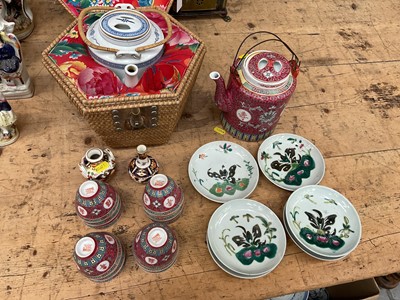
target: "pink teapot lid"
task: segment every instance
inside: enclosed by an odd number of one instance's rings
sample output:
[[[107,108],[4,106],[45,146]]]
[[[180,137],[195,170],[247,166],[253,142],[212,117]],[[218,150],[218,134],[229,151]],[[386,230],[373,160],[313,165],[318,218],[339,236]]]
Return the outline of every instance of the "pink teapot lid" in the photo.
[[[288,60],[283,55],[265,50],[259,50],[251,53],[246,56],[241,66],[241,70],[246,80],[253,85],[263,88],[275,87],[286,83],[291,75],[291,66]]]

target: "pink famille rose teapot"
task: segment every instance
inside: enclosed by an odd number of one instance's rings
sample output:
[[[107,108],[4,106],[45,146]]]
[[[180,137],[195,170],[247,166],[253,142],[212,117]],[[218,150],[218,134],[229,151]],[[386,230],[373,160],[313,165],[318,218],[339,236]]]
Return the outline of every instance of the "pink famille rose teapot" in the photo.
[[[243,40],[238,49],[231,67],[229,81],[225,89],[225,82],[218,72],[211,72],[209,77],[216,82],[215,102],[218,108],[222,111],[221,120],[224,129],[236,138],[247,141],[258,141],[266,138],[272,133],[279,120],[280,116],[296,88],[296,78],[299,72],[300,62],[297,56],[289,47],[286,43],[279,38],[276,34],[265,31],[251,33]],[[279,41],[291,52],[292,56],[290,61],[280,54],[265,50],[259,50],[251,51],[257,46],[268,41]],[[240,58],[238,55],[241,47],[248,38],[258,33],[267,33],[274,37],[260,42],[250,48]]]

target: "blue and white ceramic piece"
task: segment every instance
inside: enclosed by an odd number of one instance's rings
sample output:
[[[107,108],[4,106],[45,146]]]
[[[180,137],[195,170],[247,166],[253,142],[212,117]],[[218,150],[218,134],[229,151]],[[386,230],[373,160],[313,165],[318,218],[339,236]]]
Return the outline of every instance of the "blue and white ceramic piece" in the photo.
[[[89,27],[86,37],[92,45],[88,44],[89,53],[97,63],[101,64],[115,73],[127,86],[131,87],[135,86],[146,69],[154,64],[162,57],[164,46],[163,44],[156,46],[140,52],[136,50],[139,47],[154,45],[164,40],[164,34],[158,25],[149,19],[142,13],[129,4],[121,4],[115,8],[105,13]],[[116,49],[116,52],[105,49]]]

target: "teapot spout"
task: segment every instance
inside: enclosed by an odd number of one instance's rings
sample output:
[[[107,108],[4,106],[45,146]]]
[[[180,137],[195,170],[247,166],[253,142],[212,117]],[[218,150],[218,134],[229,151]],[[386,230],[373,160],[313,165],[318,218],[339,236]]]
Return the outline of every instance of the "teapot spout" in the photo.
[[[230,110],[231,102],[231,95],[227,89],[226,89],[224,80],[221,76],[219,72],[214,71],[209,74],[209,75],[211,79],[215,81],[216,84],[216,88],[214,100],[217,106],[220,110],[224,112],[228,112]]]
[[[139,80],[139,73],[138,75],[139,70],[137,66],[134,64],[129,64],[125,66],[124,70],[124,74],[123,83],[128,87],[134,87],[138,84]]]

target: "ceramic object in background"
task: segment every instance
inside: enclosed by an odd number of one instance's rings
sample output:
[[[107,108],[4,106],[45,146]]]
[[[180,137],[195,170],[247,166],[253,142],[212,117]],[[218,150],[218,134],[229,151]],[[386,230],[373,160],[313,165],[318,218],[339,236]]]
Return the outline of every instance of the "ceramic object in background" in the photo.
[[[314,185],[319,183],[322,179],[325,173],[325,163],[322,155],[318,148],[305,138],[294,134],[286,133],[281,134],[276,134],[269,137],[260,145],[257,155],[258,163],[262,172],[266,177],[270,181],[281,188],[292,191],[306,185]]]
[[[299,72],[300,62],[295,53],[276,35],[272,33],[263,31],[253,33],[247,36],[239,47],[230,70],[229,84],[225,89],[225,84],[223,79],[218,72],[214,72],[210,73],[210,78],[216,82],[215,102],[218,108],[222,111],[221,120],[224,129],[236,138],[248,141],[258,141],[264,139],[270,135],[275,128],[284,109],[295,90],[297,82],[296,78]],[[248,38],[261,33],[267,33],[273,36],[273,38],[265,41],[269,41],[273,40],[281,42],[291,53],[292,57],[290,61],[280,54],[265,50],[252,51],[259,43],[247,50],[241,58],[237,58],[241,47]]]
[[[341,259],[348,255],[356,248],[359,243],[361,238],[362,230],[360,219],[356,210],[349,200],[338,192],[328,187],[317,185],[308,185],[300,188],[293,192],[288,199],[284,208],[284,215],[286,228],[290,236],[297,245],[306,253],[318,259],[325,260],[336,260]]]
[[[118,238],[118,237],[110,233],[104,232],[93,232],[86,235],[77,241],[74,252],[73,257],[80,272],[89,279],[99,283],[109,281],[116,277],[122,270],[126,259],[125,250]]]
[[[88,179],[93,179],[106,180],[112,175],[115,170],[116,165],[115,158],[113,154],[110,149],[90,148],[86,152],[78,166],[83,176]]]
[[[158,222],[165,222],[169,223],[173,222],[179,218],[183,210],[184,204],[184,196],[183,191],[179,185],[170,177],[163,174],[157,174],[152,177],[146,185],[143,195],[143,205],[145,212],[151,220]]]
[[[163,54],[164,44],[170,39],[172,32],[172,26],[167,14],[159,10],[145,7],[134,8],[131,4],[118,4],[114,7],[103,7],[107,12],[102,15],[99,20],[96,21],[89,27],[86,36],[83,29],[83,19],[86,14],[99,8],[86,8],[80,14],[78,20],[79,33],[83,40],[88,46],[89,52],[95,61],[114,72],[127,87],[135,87],[146,69],[150,67],[160,59]],[[166,38],[158,25],[149,19],[139,11],[145,11],[158,14],[167,21],[168,31]]]
[[[29,98],[33,96],[34,90],[33,84],[26,69],[22,54],[21,45],[15,34],[13,32],[15,23],[5,21],[0,14],[0,80],[1,78],[0,87],[0,91],[7,100],[16,99]],[[2,10],[4,10],[3,6]]]
[[[19,136],[19,132],[15,124],[17,120],[17,118],[8,102],[4,98],[4,97],[0,91],[0,146],[5,146],[13,143],[17,140]]]
[[[118,194],[112,186],[104,182],[97,180],[88,180],[81,184],[76,193],[75,202],[75,206],[78,216],[84,221],[87,226],[98,229],[109,227],[117,221],[121,215],[122,209],[122,203]]]
[[[23,40],[31,34],[34,28],[33,14],[26,1],[22,0],[1,0],[3,7],[2,17],[8,22],[12,22],[15,23],[14,31],[13,32],[19,40]]]
[[[145,183],[149,181],[151,177],[159,172],[159,165],[157,160],[147,154],[147,149],[145,145],[139,145],[137,148],[137,155],[130,161],[128,169],[129,174],[133,180],[139,183]]]
[[[178,255],[178,241],[175,232],[167,225],[163,223],[151,223],[151,224],[144,226],[136,235],[134,239],[132,248],[133,254],[138,265],[144,270],[148,272],[161,272],[166,270],[174,264]]]
[[[259,170],[256,162],[253,156],[244,148],[237,144],[226,141],[214,141],[206,144],[197,149],[190,159],[188,167],[188,171],[191,182],[197,191],[206,198],[216,202],[223,203],[235,199],[245,198],[253,192],[257,185],[259,178]]]

